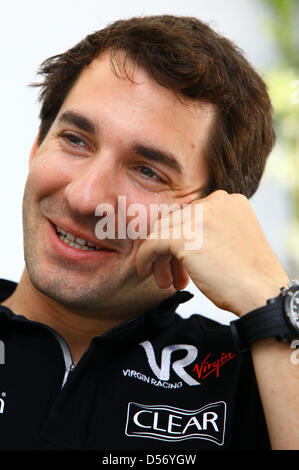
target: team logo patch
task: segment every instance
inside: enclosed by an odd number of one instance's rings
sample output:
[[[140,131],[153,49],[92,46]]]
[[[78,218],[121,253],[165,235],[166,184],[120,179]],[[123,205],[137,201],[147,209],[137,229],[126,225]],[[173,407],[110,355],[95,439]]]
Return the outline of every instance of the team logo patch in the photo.
[[[167,441],[179,441],[189,439],[201,439],[211,441],[219,445],[223,445],[225,432],[226,412],[226,403],[220,400],[219,402],[208,404],[197,410],[187,410],[165,405],[147,405],[131,402],[128,405],[126,427],[125,432],[127,436],[149,438]]]
[[[201,362],[194,363],[198,356],[198,350],[196,346],[187,344],[174,344],[165,346],[162,350],[159,359],[158,359],[151,341],[145,341],[138,344],[144,349],[148,365],[153,375],[148,375],[135,369],[123,369],[123,375],[129,377],[137,379],[155,386],[170,389],[182,388],[184,384],[191,386],[199,386],[206,377],[211,376],[220,377],[220,368],[236,357],[237,355],[230,352],[217,355],[211,352],[205,356]],[[181,353],[179,358],[175,358],[175,354],[178,350]],[[171,376],[173,380],[176,378],[182,380],[170,381]],[[193,375],[193,377],[189,374],[190,371]],[[185,368],[189,368],[189,372]],[[192,364],[192,369],[190,370]]]
[[[198,350],[194,345],[180,344],[175,344],[164,347],[161,356],[161,362],[160,367],[157,363],[153,346],[150,341],[145,341],[139,344],[144,348],[149,365],[152,371],[160,381],[168,381],[170,377],[170,371],[172,368],[176,375],[184,381],[187,385],[194,386],[201,384],[186,372],[185,367],[194,362],[198,354]],[[173,351],[183,350],[186,354],[182,359],[172,362],[172,357]]]

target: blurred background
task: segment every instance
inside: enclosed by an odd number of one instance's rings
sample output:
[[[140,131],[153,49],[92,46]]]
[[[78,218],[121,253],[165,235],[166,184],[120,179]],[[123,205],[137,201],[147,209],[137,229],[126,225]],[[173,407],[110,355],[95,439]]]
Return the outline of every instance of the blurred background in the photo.
[[[52,0],[48,2],[40,0],[0,0],[0,46],[1,50],[0,71],[0,170],[1,174],[0,191],[0,277],[18,282],[24,267],[21,212],[23,191],[28,169],[28,156],[39,125],[38,115],[37,90],[27,86],[37,79],[36,74],[39,65],[45,58],[64,51],[90,33],[117,19],[146,14],[170,14],[195,16],[207,22],[217,31],[234,41],[267,82],[275,111],[275,125],[277,133],[277,144],[269,159],[263,180],[251,203],[273,249],[291,278],[299,278],[299,54],[299,0],[185,0],[154,0],[150,1],[120,0],[110,0],[106,2],[99,0]],[[190,282],[187,289],[194,294],[194,298],[179,308],[178,312],[185,317],[196,312],[226,324],[236,317],[230,313],[218,309]]]

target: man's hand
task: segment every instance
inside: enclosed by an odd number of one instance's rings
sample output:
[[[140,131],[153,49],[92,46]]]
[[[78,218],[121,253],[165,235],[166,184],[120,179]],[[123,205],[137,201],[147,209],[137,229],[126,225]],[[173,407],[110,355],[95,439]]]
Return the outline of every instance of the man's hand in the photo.
[[[151,233],[138,250],[136,262],[138,274],[144,278],[153,273],[159,288],[167,288],[173,285],[178,290],[185,288],[190,277],[197,287],[218,307],[240,316],[265,304],[267,299],[278,295],[281,286],[286,286],[289,279],[269,244],[247,198],[239,194],[230,194],[219,189],[203,199],[190,203],[191,217],[183,217],[183,208],[180,223],[176,222],[175,212],[164,218],[159,219],[155,224]],[[190,239],[183,234],[200,233],[201,244],[190,249]],[[199,217],[196,208],[199,205],[203,217]],[[165,230],[168,235],[166,240]]]

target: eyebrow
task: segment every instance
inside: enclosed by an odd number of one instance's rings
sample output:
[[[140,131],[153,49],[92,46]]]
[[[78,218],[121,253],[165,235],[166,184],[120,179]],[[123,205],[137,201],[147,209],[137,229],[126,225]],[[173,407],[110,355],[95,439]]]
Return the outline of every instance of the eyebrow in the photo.
[[[58,119],[58,124],[70,124],[75,126],[81,129],[82,130],[92,134],[99,134],[99,128],[96,122],[93,120],[79,113],[72,111],[65,111]]]
[[[132,150],[136,153],[148,159],[149,160],[154,161],[160,163],[169,168],[173,170],[180,175],[183,176],[183,169],[177,158],[169,152],[162,151],[162,150],[151,147],[141,145],[136,143],[137,144],[133,144]]]
[[[137,143],[133,143],[132,148],[131,146],[133,152],[142,156],[146,158],[151,161],[157,162],[169,168],[177,173],[181,176],[185,175],[184,174],[183,168],[176,157],[170,152],[155,148],[150,146],[144,145]],[[73,125],[82,130],[95,135],[100,135],[100,130],[98,124],[93,120],[85,116],[80,113],[73,111],[65,111],[58,119],[58,124],[69,124]]]

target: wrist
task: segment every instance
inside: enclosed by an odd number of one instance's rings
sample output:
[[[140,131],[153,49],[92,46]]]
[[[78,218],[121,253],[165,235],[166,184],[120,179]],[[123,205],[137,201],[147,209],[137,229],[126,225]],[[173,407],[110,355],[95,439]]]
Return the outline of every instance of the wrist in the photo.
[[[291,280],[287,277],[283,277],[280,282],[271,283],[271,285],[264,283],[255,284],[250,286],[245,294],[244,293],[237,306],[232,313],[233,313],[239,317],[242,317],[250,312],[260,308],[266,305],[268,300],[272,298],[277,297],[280,293],[281,287],[286,287]]]
[[[248,350],[251,345],[260,340],[273,337],[280,341],[290,341],[299,337],[299,281],[294,280],[289,282],[287,287],[282,287],[279,294],[274,297],[268,298],[266,304],[244,315],[237,320],[231,322],[231,330],[237,346],[240,350],[244,351]]]

